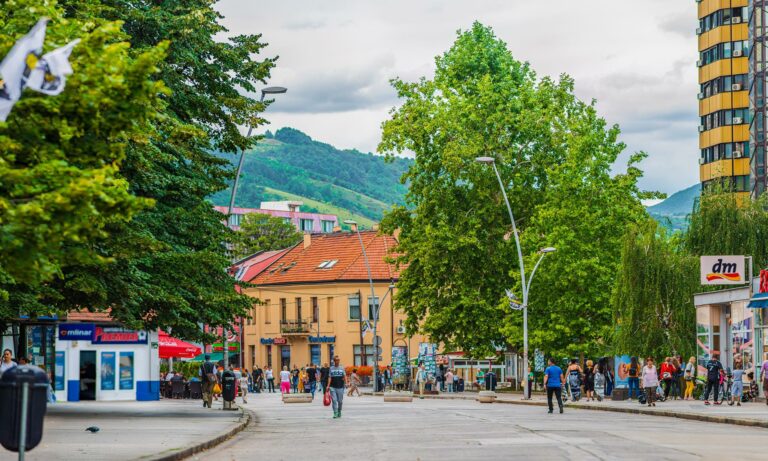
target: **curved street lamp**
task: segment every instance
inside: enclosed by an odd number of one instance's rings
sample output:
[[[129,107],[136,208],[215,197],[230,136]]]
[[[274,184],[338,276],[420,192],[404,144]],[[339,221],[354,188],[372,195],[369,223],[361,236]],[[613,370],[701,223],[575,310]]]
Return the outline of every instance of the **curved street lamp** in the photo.
[[[525,374],[529,368],[528,351],[528,318],[527,314],[528,300],[528,296],[531,282],[535,273],[541,262],[547,254],[557,250],[553,247],[542,248],[539,252],[540,256],[532,271],[529,279],[526,284],[526,274],[520,242],[513,213],[506,192],[504,185],[497,168],[493,157],[486,156],[482,156],[475,159],[478,163],[491,165],[499,183],[512,225],[517,251],[520,269],[521,282],[523,293],[522,307],[523,313],[523,334],[524,346],[523,357]],[[528,389],[528,381],[527,376],[523,379],[524,387],[524,399],[530,399],[530,389]]]

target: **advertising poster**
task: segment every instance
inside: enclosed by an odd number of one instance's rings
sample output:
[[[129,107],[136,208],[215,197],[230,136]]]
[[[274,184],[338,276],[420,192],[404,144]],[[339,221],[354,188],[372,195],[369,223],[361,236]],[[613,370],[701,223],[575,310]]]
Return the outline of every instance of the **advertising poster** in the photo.
[[[419,352],[418,361],[424,364],[427,375],[433,377],[437,376],[437,370],[436,357],[437,345],[433,343],[419,343]]]
[[[630,355],[622,355],[620,356],[615,356],[615,361],[614,361],[616,369],[614,374],[615,378],[615,388],[628,388],[628,372],[630,360]]]
[[[55,354],[54,382],[54,388],[56,391],[65,390],[65,353],[62,351],[57,351]]]
[[[397,382],[399,384],[403,384],[407,382],[410,377],[410,367],[408,362],[407,347],[403,346],[394,346],[392,349],[392,374],[393,382]]]
[[[106,390],[110,391],[115,390],[115,379],[116,375],[115,370],[116,356],[116,352],[101,352],[101,390]]]
[[[119,390],[129,390],[133,389],[134,361],[134,352],[120,352],[119,371]]]

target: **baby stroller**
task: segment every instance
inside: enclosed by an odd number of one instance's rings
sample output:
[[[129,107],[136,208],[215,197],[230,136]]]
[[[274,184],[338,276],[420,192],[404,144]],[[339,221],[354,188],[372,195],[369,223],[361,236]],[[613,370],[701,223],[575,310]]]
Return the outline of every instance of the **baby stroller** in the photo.
[[[642,405],[643,405],[647,404],[647,397],[646,397],[644,389],[640,388],[642,389],[639,389],[638,398],[638,403]]]

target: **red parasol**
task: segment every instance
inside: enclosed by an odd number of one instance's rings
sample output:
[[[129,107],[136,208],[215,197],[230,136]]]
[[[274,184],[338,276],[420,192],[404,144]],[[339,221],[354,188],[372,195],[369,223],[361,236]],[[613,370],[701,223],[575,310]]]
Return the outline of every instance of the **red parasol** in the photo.
[[[159,342],[159,358],[193,358],[202,353],[200,348],[194,345],[169,336],[168,334],[162,331],[159,331],[158,344]]]

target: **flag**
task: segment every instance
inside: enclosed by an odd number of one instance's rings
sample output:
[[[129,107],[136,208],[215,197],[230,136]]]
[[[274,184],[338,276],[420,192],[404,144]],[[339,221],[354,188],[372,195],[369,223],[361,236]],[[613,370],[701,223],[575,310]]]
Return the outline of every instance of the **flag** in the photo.
[[[31,72],[26,85],[32,90],[49,95],[58,95],[64,90],[65,84],[65,76],[72,74],[72,68],[68,60],[74,46],[81,40],[77,39],[64,46],[54,50],[42,56],[37,65]]]
[[[13,106],[19,99],[27,79],[34,68],[38,66],[38,61],[42,51],[48,19],[44,18],[39,20],[30,32],[16,42],[0,64],[0,121],[5,121]]]

